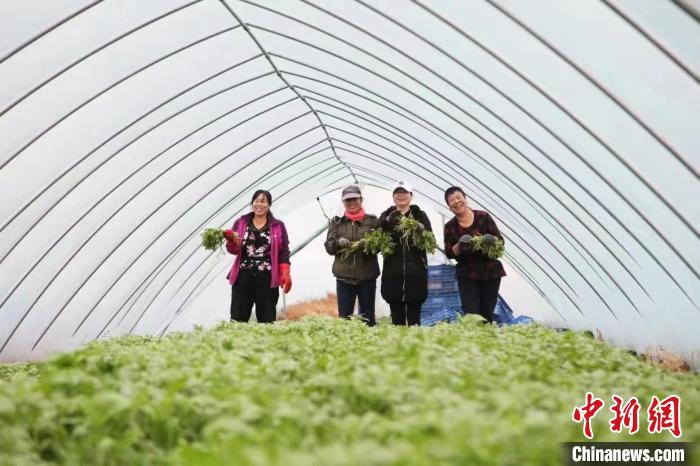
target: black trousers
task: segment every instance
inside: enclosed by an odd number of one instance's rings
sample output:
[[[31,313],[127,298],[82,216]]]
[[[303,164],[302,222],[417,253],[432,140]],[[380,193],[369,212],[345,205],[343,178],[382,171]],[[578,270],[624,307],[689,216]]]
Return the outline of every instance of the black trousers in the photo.
[[[462,311],[464,313],[479,314],[485,318],[488,322],[492,322],[494,310],[497,300],[501,279],[477,280],[472,280],[465,278],[458,278],[458,284],[461,301]]]
[[[407,325],[409,326],[420,325],[420,319],[422,304],[421,302],[389,302],[390,307],[392,322],[395,325]]]
[[[239,273],[236,283],[232,287],[232,295],[230,312],[232,321],[247,322],[250,320],[253,305],[255,305],[256,314],[256,318],[259,323],[270,323],[276,321],[276,307],[279,297],[279,287],[270,288],[271,274],[268,270],[263,272],[254,269],[252,270],[242,269]]]

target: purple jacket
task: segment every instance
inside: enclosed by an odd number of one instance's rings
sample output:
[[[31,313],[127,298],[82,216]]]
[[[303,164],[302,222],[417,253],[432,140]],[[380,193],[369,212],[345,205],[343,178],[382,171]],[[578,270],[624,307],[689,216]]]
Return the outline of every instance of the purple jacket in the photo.
[[[290,264],[290,256],[288,236],[284,223],[273,216],[269,214],[268,218],[271,236],[270,240],[271,264],[272,268],[271,273],[271,288],[275,288],[280,286],[279,264],[284,263]],[[233,247],[229,242],[225,242],[228,252],[237,256],[231,269],[228,276],[229,282],[233,285],[237,280],[240,269],[240,265],[242,257],[239,243],[238,247]],[[246,229],[254,215],[252,212],[242,216],[233,223],[232,230],[238,233],[240,239],[246,238]]]

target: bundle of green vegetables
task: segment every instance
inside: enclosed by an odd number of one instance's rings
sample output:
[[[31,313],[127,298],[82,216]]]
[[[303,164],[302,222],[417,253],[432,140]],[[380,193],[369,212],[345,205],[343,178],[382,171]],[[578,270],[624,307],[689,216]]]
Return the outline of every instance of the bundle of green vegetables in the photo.
[[[371,255],[381,254],[385,257],[389,256],[394,253],[395,245],[390,234],[379,229],[373,230],[364,236],[361,240],[351,243],[351,245],[342,251],[341,256],[344,260],[361,250],[364,254]]]
[[[216,228],[207,228],[201,233],[202,241],[202,246],[207,250],[215,251],[218,250],[222,250],[222,246],[224,241],[224,231],[220,229]]]
[[[406,216],[402,216],[395,230],[401,234],[400,239],[401,244],[405,246],[413,246],[421,250],[424,250],[429,253],[434,253],[437,249],[438,246],[434,235],[431,231],[425,230],[419,230],[418,225],[419,222],[414,218]]]
[[[483,252],[485,254],[491,259],[499,259],[504,253],[505,248],[504,245],[504,241],[497,238],[494,240],[490,240],[484,235],[477,235],[472,238],[471,243],[474,250]]]

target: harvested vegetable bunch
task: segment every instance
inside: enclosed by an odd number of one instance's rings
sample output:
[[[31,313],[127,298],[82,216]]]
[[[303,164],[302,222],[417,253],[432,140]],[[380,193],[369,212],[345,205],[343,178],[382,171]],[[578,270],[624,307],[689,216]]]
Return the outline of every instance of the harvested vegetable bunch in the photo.
[[[341,254],[342,259],[346,259],[352,255],[360,251],[368,255],[374,255],[380,253],[386,257],[390,255],[394,252],[395,246],[390,234],[379,229],[377,230],[373,230],[366,234],[361,240],[351,243],[350,246],[343,250]]]
[[[492,235],[477,235],[472,238],[471,243],[474,250],[483,252],[485,254],[491,259],[499,259],[504,253],[505,248],[504,245],[504,241]],[[492,237],[496,239],[489,239]]]
[[[341,253],[341,258],[346,259],[359,251],[363,248],[364,239],[350,243],[350,246],[346,247]]]
[[[215,251],[218,250],[222,250],[222,246],[224,241],[224,231],[220,229],[216,228],[207,228],[201,233],[202,241],[202,246],[207,250]]]
[[[380,229],[370,231],[363,239],[364,243],[364,253],[373,255],[382,253],[381,254],[385,257],[389,256],[394,253],[395,245],[390,234]]]
[[[401,234],[400,239],[401,244],[405,246],[412,246],[430,253],[434,253],[437,248],[437,243],[434,235],[432,232],[425,230],[419,230],[418,225],[418,221],[411,217],[406,216],[402,216],[395,230]]]

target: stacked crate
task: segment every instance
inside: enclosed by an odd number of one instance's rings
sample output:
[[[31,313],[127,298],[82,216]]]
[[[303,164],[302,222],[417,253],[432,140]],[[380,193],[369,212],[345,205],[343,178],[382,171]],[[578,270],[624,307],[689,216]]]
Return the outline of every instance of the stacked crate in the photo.
[[[422,307],[421,316],[421,325],[428,326],[434,325],[440,322],[451,322],[457,319],[461,314],[461,303],[458,288],[457,280],[455,276],[455,267],[451,265],[435,265],[428,267],[428,296]]]

